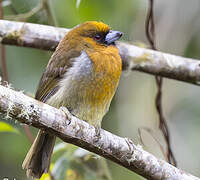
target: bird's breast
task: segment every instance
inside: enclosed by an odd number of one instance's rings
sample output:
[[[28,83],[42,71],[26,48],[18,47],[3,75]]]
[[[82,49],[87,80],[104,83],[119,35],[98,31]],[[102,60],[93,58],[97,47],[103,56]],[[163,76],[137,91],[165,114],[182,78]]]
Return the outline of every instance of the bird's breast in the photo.
[[[121,72],[121,61],[120,57],[115,55],[117,53],[111,54],[104,53],[106,54],[96,52],[91,54],[83,51],[79,57],[75,58],[72,67],[64,74],[63,78],[59,83],[59,90],[49,101],[60,102],[55,106],[65,106],[76,116],[81,119],[88,121],[90,124],[97,125],[107,111],[109,107],[112,98],[116,90],[119,80]]]

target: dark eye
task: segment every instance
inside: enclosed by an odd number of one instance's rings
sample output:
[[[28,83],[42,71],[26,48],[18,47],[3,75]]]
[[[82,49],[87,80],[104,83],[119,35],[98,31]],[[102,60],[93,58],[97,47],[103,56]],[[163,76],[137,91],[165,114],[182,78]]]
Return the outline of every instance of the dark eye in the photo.
[[[102,39],[102,35],[98,34],[96,34],[94,38],[96,41],[100,41]]]

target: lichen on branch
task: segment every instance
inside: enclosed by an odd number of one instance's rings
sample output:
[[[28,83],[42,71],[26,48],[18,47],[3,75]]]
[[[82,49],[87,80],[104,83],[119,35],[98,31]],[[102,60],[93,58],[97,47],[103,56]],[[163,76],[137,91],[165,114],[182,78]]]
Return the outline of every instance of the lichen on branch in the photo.
[[[154,156],[148,152],[144,151],[140,145],[135,145],[130,139],[117,136],[105,130],[101,129],[101,138],[97,140],[96,137],[95,128],[86,122],[76,118],[77,117],[71,116],[70,122],[66,117],[63,111],[38,101],[32,98],[25,95],[21,92],[14,91],[14,90],[4,86],[0,85],[0,112],[21,122],[46,131],[53,134],[68,143],[74,144],[87,150],[95,153],[120,165],[146,178],[154,180],[161,180],[159,179],[167,180],[172,179],[177,180],[181,179],[194,180],[200,180],[200,179],[189,174],[173,166],[162,160],[158,159]]]
[[[188,58],[183,57],[157,51],[147,49],[135,46],[130,44],[126,42],[118,42],[117,45],[118,48],[123,61],[123,70],[135,70],[143,72],[168,78],[186,82],[191,84],[200,85],[200,61],[194,59]],[[57,46],[59,42],[63,37],[70,29],[60,28],[45,25],[17,22],[12,21],[0,20],[0,42],[4,44],[14,45],[54,51]]]

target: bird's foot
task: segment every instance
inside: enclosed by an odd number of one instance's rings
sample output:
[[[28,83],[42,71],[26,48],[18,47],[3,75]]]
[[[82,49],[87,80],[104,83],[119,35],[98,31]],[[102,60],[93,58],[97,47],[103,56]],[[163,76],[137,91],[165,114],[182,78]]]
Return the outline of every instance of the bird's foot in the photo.
[[[101,132],[100,134],[101,129],[102,128],[98,126],[96,127],[95,128],[95,134],[96,132],[95,137],[95,142],[99,141],[99,140],[101,137]]]
[[[72,115],[66,107],[62,106],[59,108],[59,109],[65,113],[65,115],[69,122],[68,121],[68,125],[71,123]]]

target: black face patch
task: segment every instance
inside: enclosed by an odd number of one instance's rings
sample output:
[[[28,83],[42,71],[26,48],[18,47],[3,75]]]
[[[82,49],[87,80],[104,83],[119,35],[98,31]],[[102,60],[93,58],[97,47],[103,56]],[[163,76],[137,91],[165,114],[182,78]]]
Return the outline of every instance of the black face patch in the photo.
[[[99,43],[106,44],[105,38],[107,34],[108,33],[104,33],[100,32],[101,33],[96,33],[93,37],[94,40]]]
[[[84,33],[80,34],[85,37],[89,37],[93,39],[97,42],[102,44],[106,44],[107,45],[106,41],[105,40],[106,35],[110,32],[109,31],[107,32],[101,32],[93,30],[87,30],[89,31],[85,31]]]

